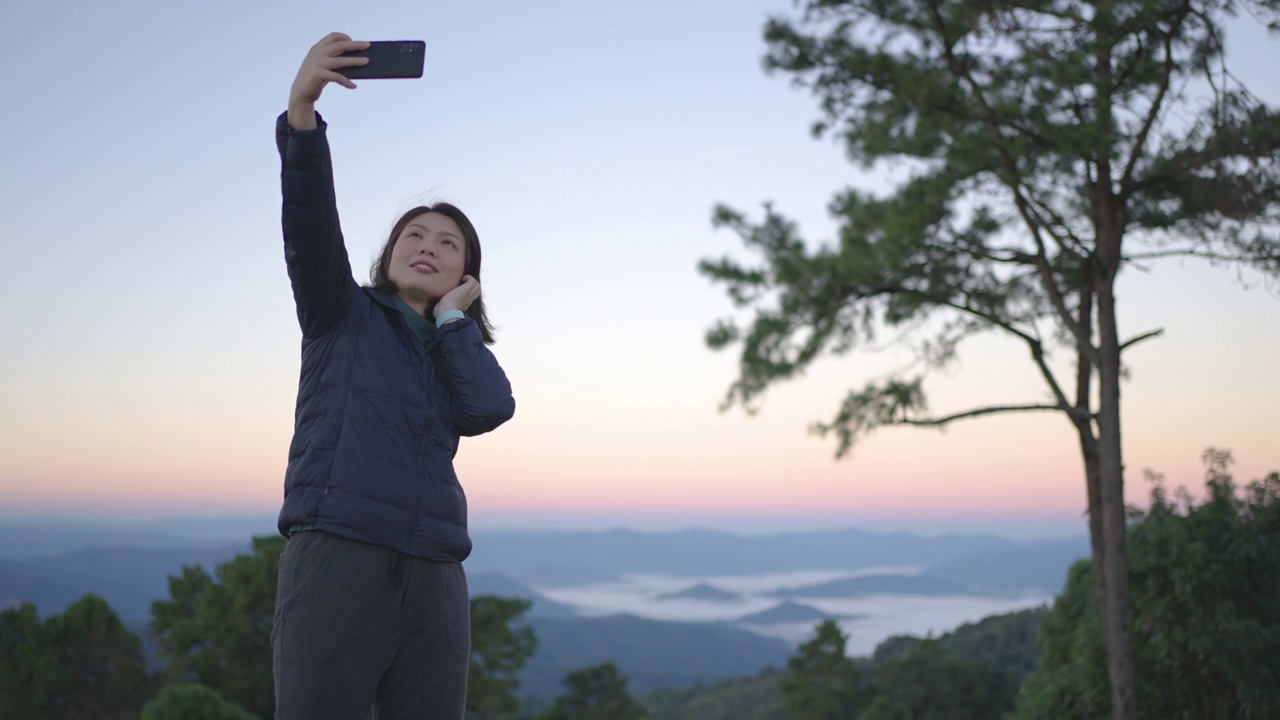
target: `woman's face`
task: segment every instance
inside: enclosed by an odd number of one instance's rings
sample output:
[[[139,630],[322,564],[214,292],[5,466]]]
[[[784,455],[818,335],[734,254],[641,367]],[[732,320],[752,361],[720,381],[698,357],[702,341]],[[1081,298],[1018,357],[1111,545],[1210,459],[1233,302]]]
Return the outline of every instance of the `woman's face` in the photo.
[[[447,216],[436,212],[428,212],[412,219],[395,241],[388,269],[388,277],[397,289],[397,294],[409,304],[414,306],[434,304],[447,293],[461,284],[466,262],[465,243],[462,232],[456,222]]]

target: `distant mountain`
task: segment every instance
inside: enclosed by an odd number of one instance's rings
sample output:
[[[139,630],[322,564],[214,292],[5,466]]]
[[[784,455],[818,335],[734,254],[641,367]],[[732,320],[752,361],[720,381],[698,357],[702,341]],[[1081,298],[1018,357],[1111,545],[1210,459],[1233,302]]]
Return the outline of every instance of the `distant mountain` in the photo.
[[[169,547],[190,545],[190,542],[178,537],[109,529],[99,530],[70,528],[18,527],[0,526],[0,560],[26,560],[35,557],[59,555],[97,547],[127,547],[144,548]]]
[[[533,604],[527,614],[528,617],[572,617],[576,615],[575,609],[571,606],[551,600],[522,584],[504,575],[493,573],[482,573],[478,574],[469,574],[467,578],[470,596],[491,595],[507,598],[516,598],[532,600]]]
[[[538,648],[522,674],[521,695],[551,698],[564,693],[562,682],[568,672],[612,660],[627,678],[629,690],[638,692],[657,687],[687,685],[699,679],[707,681],[757,673],[767,666],[783,666],[793,649],[789,643],[775,638],[769,638],[723,623],[660,622],[627,615],[614,615],[600,618],[531,618],[529,623],[538,637]]]
[[[613,581],[627,574],[664,574],[690,578],[792,571],[799,568],[845,570],[885,566],[930,568],[930,574],[969,582],[958,575],[996,572],[993,582],[1000,582],[1001,566],[984,565],[991,558],[1005,557],[1007,569],[1026,574],[1026,582],[1059,589],[1070,560],[1054,563],[1035,561],[1035,555],[1067,549],[1066,555],[1087,556],[1087,539],[1024,544],[992,535],[959,535],[924,536],[902,532],[877,532],[852,529],[748,535],[709,530],[643,532],[622,529],[606,531],[473,530],[474,550],[466,565],[471,573],[500,573],[535,588]],[[235,543],[247,544],[252,536],[276,533],[274,516],[178,519],[145,522],[101,521],[80,519],[0,520],[0,559],[26,560],[97,548],[162,549],[184,547],[220,547]],[[1022,568],[1019,558],[1030,558]]]
[[[144,624],[149,620],[152,601],[169,597],[168,577],[180,574],[184,566],[201,566],[212,576],[217,566],[248,550],[248,545],[237,544],[212,547],[135,548],[99,548],[22,561],[0,561],[0,607],[33,602],[42,616],[60,613],[70,604],[87,593],[100,595],[127,624]],[[549,599],[526,586],[502,575],[476,573],[467,575],[471,595],[489,594],[533,600],[530,616],[568,617],[576,613],[572,607]]]
[[[763,611],[738,618],[735,622],[740,624],[757,625],[766,625],[786,623],[811,622],[816,623],[826,619],[836,620],[849,617],[833,615],[812,606],[790,601],[785,601]]]
[[[95,548],[122,548],[157,549],[200,546],[222,546],[234,543],[247,543],[253,535],[275,534],[277,530],[274,517],[228,517],[155,520],[143,522],[114,521],[86,519],[0,519],[0,559],[19,560],[58,555]]]
[[[1006,547],[986,550],[941,561],[927,568],[920,576],[960,583],[976,591],[1038,590],[1048,594],[1057,594],[1065,586],[1067,571],[1076,560],[1090,558],[1089,539],[1082,537],[1074,539],[1025,542]]]
[[[1087,538],[1026,542],[964,554],[934,563],[916,575],[876,574],[778,590],[768,594],[775,597],[790,597],[829,598],[887,594],[941,596],[946,595],[1000,595],[1034,593],[1055,594],[1064,587],[1067,570],[1077,560],[1089,557],[1090,552]]]
[[[656,600],[690,599],[720,602],[734,602],[742,599],[742,595],[729,591],[720,588],[708,583],[698,583],[679,591],[657,595]]]
[[[168,577],[180,574],[183,566],[199,565],[212,575],[217,565],[248,549],[247,543],[207,547],[137,548],[97,548],[26,560],[0,562],[0,597],[13,601],[34,603],[42,616],[60,613],[72,602],[87,593],[94,593],[103,598],[126,623],[144,622],[149,618],[151,602],[169,596]]]
[[[880,594],[941,596],[969,594],[964,584],[944,578],[915,575],[878,574],[849,578],[838,579],[822,583],[784,588],[768,593],[771,597],[834,598],[846,598]]]
[[[473,579],[497,573],[524,587],[536,604],[532,615],[566,616],[572,612],[538,594],[536,589],[570,583],[593,583],[630,574],[646,573],[699,578],[814,569],[851,570],[875,564],[926,567],[918,576],[876,575],[791,588],[773,595],[780,598],[853,597],[870,594],[1001,594],[1034,591],[1052,595],[1061,587],[1071,561],[1088,555],[1087,539],[1019,543],[990,536],[921,537],[904,533],[877,533],[852,530],[748,536],[705,530],[642,533],[624,530],[604,532],[570,531],[477,531],[474,553],[464,566]],[[54,548],[94,541],[115,542],[130,537],[128,525],[45,526],[0,521],[0,549],[23,560],[0,560],[0,605],[31,601],[46,615],[61,612],[68,604],[89,591],[102,596],[127,623],[148,620],[151,602],[168,596],[168,576],[178,574],[184,565],[201,565],[210,573],[221,563],[248,549],[252,532],[267,520],[240,520],[243,535],[233,542],[211,542],[227,531],[212,521],[193,523],[192,532],[209,541],[179,546],[157,546],[168,538],[158,530],[177,531],[183,523],[147,525],[143,544],[132,546],[107,545],[57,553]],[[666,598],[730,599],[720,587],[696,585]]]
[[[854,529],[830,531],[797,532],[752,536],[707,530],[640,532],[623,529],[607,531],[479,530],[473,532],[474,550],[466,565],[474,572],[500,572],[536,588],[559,582],[550,572],[541,577],[538,572],[552,564],[560,576],[579,570],[595,579],[615,579],[629,573],[663,574],[684,577],[705,577],[721,575],[751,575],[807,569],[851,569],[880,566],[932,566],[976,553],[1016,547],[1019,543],[989,535],[949,535],[925,537],[908,533],[871,532]],[[602,569],[611,574],[610,578],[600,578]]]
[[[528,582],[543,587],[569,587],[587,584],[613,582],[622,576],[615,570],[582,565],[563,565],[548,563],[542,563],[524,570],[520,575]],[[484,563],[475,563],[468,559],[468,567],[484,569]]]
[[[34,602],[41,614],[59,612],[83,595],[82,591],[67,585],[65,579],[61,581],[50,579],[42,574],[33,572],[24,563],[4,560],[0,560],[0,610],[18,606],[26,602]]]

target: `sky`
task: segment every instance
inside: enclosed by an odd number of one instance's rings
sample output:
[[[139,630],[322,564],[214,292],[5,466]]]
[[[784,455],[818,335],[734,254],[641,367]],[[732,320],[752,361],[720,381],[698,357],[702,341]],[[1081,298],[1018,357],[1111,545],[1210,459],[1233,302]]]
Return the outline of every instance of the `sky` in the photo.
[[[425,39],[427,55],[424,79],[363,81],[354,92],[330,86],[317,106],[330,124],[339,206],[352,264],[361,282],[397,214],[423,201],[446,200],[462,206],[478,227],[484,248],[483,290],[518,406],[514,420],[490,435],[463,441],[457,462],[475,526],[800,528],[826,526],[1001,530],[1043,536],[1080,532],[1084,498],[1081,462],[1070,426],[1057,414],[994,417],[937,430],[881,430],[838,462],[833,441],[808,434],[810,422],[829,418],[843,393],[909,360],[894,346],[820,362],[804,377],[769,391],[759,415],[718,409],[736,370],[736,354],[706,349],[704,331],[733,310],[723,291],[696,273],[699,259],[741,254],[737,237],[710,225],[712,207],[722,202],[754,214],[769,200],[816,243],[835,236],[828,200],[849,184],[887,192],[883,175],[852,166],[835,143],[809,135],[819,110],[812,95],[761,69],[765,18],[793,11],[787,0],[443,2],[52,2],[4,3],[0,129],[6,148],[0,173],[0,518],[60,515],[125,518],[271,514],[278,509],[296,391],[300,341],[280,244],[278,162],[272,131],[299,63],[312,43],[333,30],[361,39]],[[1160,470],[1172,484],[1199,486],[1206,447],[1232,448],[1241,481],[1280,467],[1275,404],[1280,395],[1280,292],[1257,275],[1173,260],[1119,278],[1121,334],[1164,328],[1164,336],[1129,351],[1123,422],[1129,499],[1147,497],[1143,469]],[[958,365],[928,382],[931,407],[941,414],[995,401],[1039,402],[1046,393],[1022,347],[992,336],[965,345]],[[1261,29],[1241,20],[1227,40],[1237,74],[1259,97],[1280,104],[1280,78],[1266,69],[1278,46]]]

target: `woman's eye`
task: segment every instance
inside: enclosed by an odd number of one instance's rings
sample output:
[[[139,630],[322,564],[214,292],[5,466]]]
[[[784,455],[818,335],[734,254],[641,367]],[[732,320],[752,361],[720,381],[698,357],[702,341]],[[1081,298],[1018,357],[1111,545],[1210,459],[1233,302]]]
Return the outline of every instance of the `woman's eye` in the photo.
[[[453,240],[446,239],[443,244],[447,245],[451,247],[456,247],[456,246]]]

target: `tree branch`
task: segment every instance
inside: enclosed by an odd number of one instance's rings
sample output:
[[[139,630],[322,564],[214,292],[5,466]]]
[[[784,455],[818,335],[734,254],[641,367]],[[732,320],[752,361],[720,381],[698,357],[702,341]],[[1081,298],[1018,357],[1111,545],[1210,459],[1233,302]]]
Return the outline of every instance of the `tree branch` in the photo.
[[[991,323],[1024,340],[1027,344],[1033,359],[1058,403],[1054,408],[1070,411],[1071,406],[1046,360],[1044,354],[1043,345],[1039,339],[988,313],[961,304],[930,296],[924,293],[903,289],[902,292],[915,292],[925,298],[937,304],[974,315]]]
[[[1078,346],[1091,363],[1099,364],[1098,351],[1093,346],[1090,337],[1084,333],[1081,325],[1072,316],[1053,274],[1047,256],[1047,250],[1040,232],[1041,225],[1032,217],[1024,199],[1018,194],[1015,201],[1018,209],[1029,229],[1037,247],[1036,265],[1039,270],[1042,283],[1059,318],[1075,338]]]
[[[947,247],[955,249],[969,257],[980,260],[989,260],[996,263],[1011,265],[1035,266],[1036,262],[1034,256],[1016,247],[987,247],[977,243],[971,243],[967,245],[952,244]]]
[[[1120,182],[1120,194],[1122,199],[1127,198],[1132,188],[1133,173],[1141,156],[1147,139],[1157,119],[1167,92],[1174,67],[1172,41],[1176,30],[1181,26],[1190,10],[1189,4],[1185,2],[1175,22],[1164,36],[1164,46],[1165,56],[1160,84],[1156,96],[1153,100],[1136,139],[1130,150],[1130,154]]]
[[[1064,252],[1073,254],[1082,259],[1088,256],[1090,251],[1084,242],[1078,237],[1064,218],[1046,202],[1040,200],[1032,187],[1026,196],[1030,207],[1034,211],[1040,224],[1050,235]],[[1051,229],[1055,226],[1061,228],[1074,247],[1069,247],[1058,234]],[[1047,220],[1041,215],[1048,215]]]
[[[1139,335],[1120,344],[1119,349],[1122,352],[1128,348],[1141,342],[1161,335],[1165,331],[1161,328]]]
[[[900,420],[897,424],[926,427],[931,426],[941,426],[956,420],[978,417],[991,414],[1007,412],[1046,411],[1065,411],[1070,412],[1071,408],[1067,406],[1044,404],[1032,404],[1030,405],[1013,405],[984,407],[953,414],[945,417],[913,420]]]
[[[946,23],[939,10],[938,2],[929,2],[930,14],[948,64],[957,75],[963,78],[984,114],[984,123],[997,151],[1002,159],[1009,177],[1005,182],[1013,194],[1015,206],[1035,241],[1038,251],[1036,258],[1045,288],[1060,319],[1089,357],[1091,362],[1097,363],[1099,359],[1090,339],[1082,334],[1080,327],[1074,320],[1066,306],[1048,263],[1044,242],[1041,236],[1041,225],[1032,215],[1029,209],[1029,202],[1021,190],[1024,186],[1015,159],[1011,157],[1000,133],[998,119],[987,101],[980,84],[976,82],[969,70],[955,55],[954,43],[947,33]],[[1054,381],[1054,388],[1061,401],[1061,392]]]
[[[1125,255],[1123,259],[1127,262],[1175,257],[1192,257],[1231,262],[1237,262],[1243,259],[1239,256],[1192,248],[1183,249],[1145,252]]]

